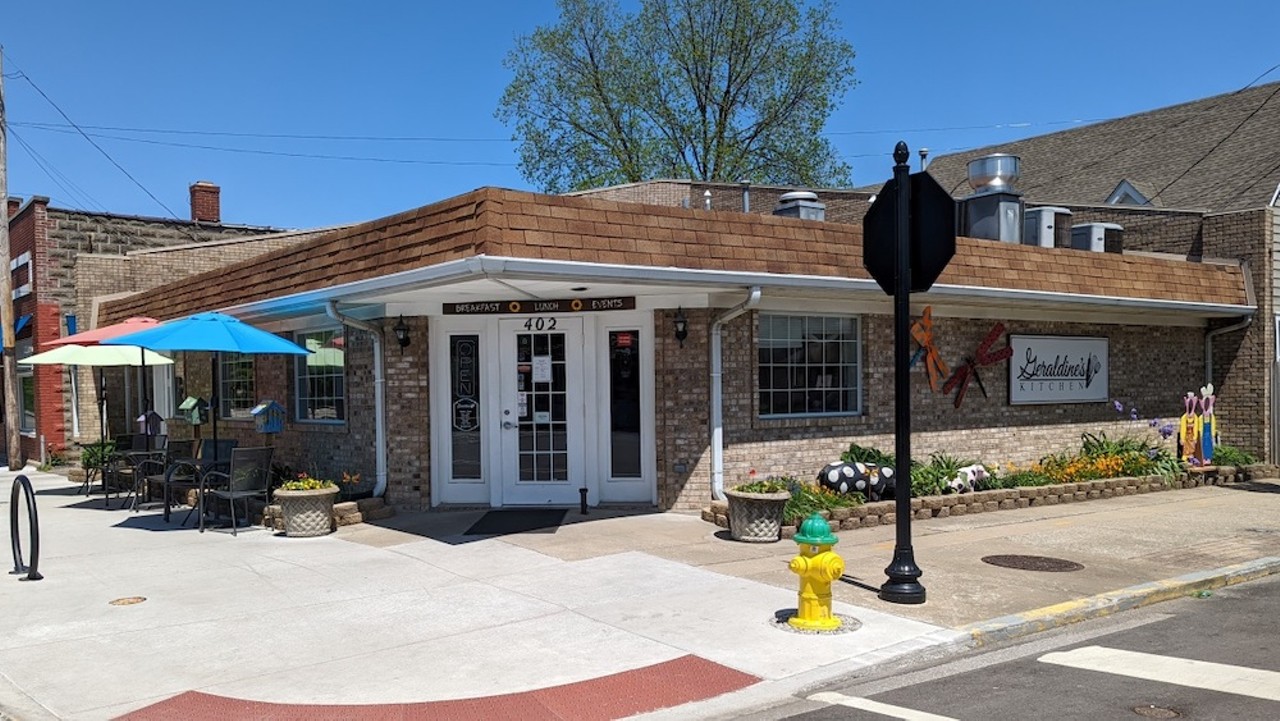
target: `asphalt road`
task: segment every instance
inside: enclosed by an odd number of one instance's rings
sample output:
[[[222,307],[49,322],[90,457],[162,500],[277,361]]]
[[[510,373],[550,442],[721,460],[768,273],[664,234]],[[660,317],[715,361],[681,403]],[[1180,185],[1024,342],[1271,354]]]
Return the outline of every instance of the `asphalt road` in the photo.
[[[1218,590],[1206,597],[1190,597],[1038,635],[992,649],[983,649],[902,668],[807,691],[794,703],[763,710],[748,717],[757,721],[785,719],[800,721],[908,719],[912,721],[1002,721],[1087,719],[1097,721],[1155,718],[1218,719],[1269,721],[1280,718],[1280,575]]]

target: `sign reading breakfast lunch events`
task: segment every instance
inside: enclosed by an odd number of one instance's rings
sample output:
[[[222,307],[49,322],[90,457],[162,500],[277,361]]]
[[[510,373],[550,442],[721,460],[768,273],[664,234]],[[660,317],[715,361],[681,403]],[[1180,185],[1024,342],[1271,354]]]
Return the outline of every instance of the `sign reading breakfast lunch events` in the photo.
[[[1063,336],[1025,336],[1011,335],[1009,341],[1014,354],[1010,359],[1010,404],[1082,403],[1107,401],[1109,397],[1108,383],[1109,359],[1107,338]]]

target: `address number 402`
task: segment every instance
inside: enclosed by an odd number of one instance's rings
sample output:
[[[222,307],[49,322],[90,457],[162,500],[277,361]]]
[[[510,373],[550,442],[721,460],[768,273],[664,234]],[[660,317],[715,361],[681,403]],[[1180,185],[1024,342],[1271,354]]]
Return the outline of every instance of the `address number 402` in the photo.
[[[557,319],[553,317],[538,317],[526,319],[523,325],[525,330],[540,331],[549,331],[557,329]]]

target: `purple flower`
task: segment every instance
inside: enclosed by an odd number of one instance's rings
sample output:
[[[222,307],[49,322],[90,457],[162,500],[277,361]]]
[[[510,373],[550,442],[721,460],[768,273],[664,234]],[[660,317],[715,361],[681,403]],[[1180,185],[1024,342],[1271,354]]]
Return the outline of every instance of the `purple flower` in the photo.
[[[1159,449],[1152,448],[1147,450],[1147,455],[1150,460],[1154,460],[1159,454]]]
[[[1191,466],[1197,467],[1201,465],[1201,460],[1195,457],[1192,457],[1188,460]]]
[[[1131,420],[1136,421],[1139,419],[1139,414],[1136,408],[1130,408],[1130,416]]]
[[[1163,439],[1167,440],[1175,433],[1175,428],[1172,423],[1167,423],[1159,428],[1159,433]]]
[[[1113,405],[1117,413],[1124,413],[1124,406],[1122,402],[1118,400],[1114,400]]]
[[[1160,419],[1156,418],[1152,418],[1148,423],[1149,427],[1154,428],[1158,427],[1159,423],[1160,423]]]

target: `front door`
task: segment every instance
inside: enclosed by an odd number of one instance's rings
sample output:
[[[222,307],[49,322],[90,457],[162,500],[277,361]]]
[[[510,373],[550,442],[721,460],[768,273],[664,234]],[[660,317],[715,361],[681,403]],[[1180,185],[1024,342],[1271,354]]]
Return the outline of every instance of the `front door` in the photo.
[[[501,458],[502,505],[550,504],[555,505],[575,505],[579,498],[579,489],[585,486],[584,461],[583,345],[581,317],[534,316],[500,321],[500,384],[499,431]]]

